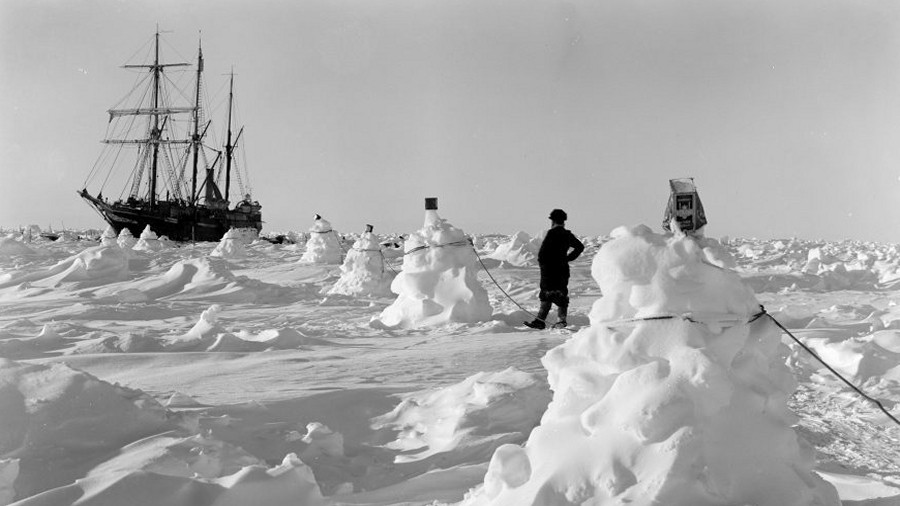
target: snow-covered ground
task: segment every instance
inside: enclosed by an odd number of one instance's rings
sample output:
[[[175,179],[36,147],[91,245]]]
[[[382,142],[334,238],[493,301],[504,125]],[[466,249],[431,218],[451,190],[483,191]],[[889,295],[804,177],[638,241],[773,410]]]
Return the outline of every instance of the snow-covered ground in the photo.
[[[0,504],[43,505],[430,505],[482,500],[494,481],[484,479],[492,460],[515,464],[526,440],[532,469],[564,407],[554,396],[542,358],[564,344],[602,338],[603,330],[590,326],[589,313],[602,294],[591,272],[593,259],[609,238],[585,237],[586,252],[572,265],[570,323],[576,331],[527,331],[520,323],[529,318],[480,269],[476,278],[487,291],[493,314],[488,321],[454,322],[394,328],[372,323],[397,297],[391,294],[355,295],[327,293],[348,270],[337,264],[300,262],[305,246],[257,241],[227,255],[214,243],[184,245],[156,242],[149,248],[131,249],[68,238],[58,241],[5,237],[0,246]],[[900,247],[856,242],[722,239],[733,260],[720,262],[736,272],[770,313],[837,369],[900,416],[900,308]],[[900,505],[900,428],[821,367],[791,340],[784,338],[787,366],[798,386],[787,404],[797,416],[793,432],[811,446],[815,472],[835,487],[844,506]],[[506,237],[473,238],[478,251],[502,289],[525,307],[536,310],[538,273],[529,237],[521,233]],[[384,275],[402,270],[403,258],[388,250]],[[553,504],[580,504],[578,495],[555,495]],[[503,470],[506,487],[518,480],[521,469]],[[660,295],[648,292],[632,301],[636,308]],[[568,380],[560,391],[593,388]],[[737,470],[749,456],[730,450]],[[533,429],[541,425],[541,442],[528,441]],[[357,243],[349,237],[341,242],[346,253]],[[598,476],[596,486],[619,476]]]

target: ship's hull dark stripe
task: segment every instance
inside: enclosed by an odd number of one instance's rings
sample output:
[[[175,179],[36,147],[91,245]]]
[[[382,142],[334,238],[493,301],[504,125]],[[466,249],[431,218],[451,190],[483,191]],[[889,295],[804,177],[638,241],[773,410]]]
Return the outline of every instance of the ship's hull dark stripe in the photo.
[[[259,232],[262,227],[261,214],[258,210],[247,212],[237,210],[213,209],[202,207],[193,208],[177,204],[163,202],[154,210],[131,207],[126,204],[109,204],[89,196],[82,195],[118,233],[125,227],[137,238],[147,225],[159,236],[165,236],[174,241],[219,241],[229,228],[254,228]]]

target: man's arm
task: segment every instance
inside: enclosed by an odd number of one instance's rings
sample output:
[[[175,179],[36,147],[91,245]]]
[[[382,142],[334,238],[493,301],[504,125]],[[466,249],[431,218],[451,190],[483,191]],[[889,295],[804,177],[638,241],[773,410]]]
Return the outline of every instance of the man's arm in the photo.
[[[584,244],[576,237],[573,233],[569,232],[569,247],[573,249],[567,256],[567,261],[571,262],[572,261],[578,258],[585,248]]]

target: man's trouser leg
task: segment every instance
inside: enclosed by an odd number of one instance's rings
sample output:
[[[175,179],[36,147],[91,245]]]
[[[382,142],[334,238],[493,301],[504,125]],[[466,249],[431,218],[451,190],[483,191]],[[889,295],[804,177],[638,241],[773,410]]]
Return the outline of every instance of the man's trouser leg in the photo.
[[[567,289],[561,290],[554,293],[554,302],[557,306],[558,322],[553,326],[558,327],[565,327],[567,324],[567,312],[569,301]]]
[[[545,321],[549,314],[551,307],[552,302],[549,300],[541,300],[540,307],[537,316],[539,320]]]
[[[546,325],[545,321],[550,311],[551,307],[552,301],[545,290],[541,290],[539,295],[540,303],[540,308],[534,321],[524,323],[529,327],[539,329],[544,329]]]

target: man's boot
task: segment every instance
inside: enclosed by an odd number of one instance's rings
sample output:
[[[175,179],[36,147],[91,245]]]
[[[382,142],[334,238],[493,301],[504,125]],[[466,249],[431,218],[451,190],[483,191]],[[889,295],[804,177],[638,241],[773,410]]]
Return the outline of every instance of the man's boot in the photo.
[[[551,301],[541,301],[540,309],[534,320],[530,322],[523,322],[528,327],[536,329],[545,329],[546,325],[545,321],[548,315],[551,308]]]
[[[567,305],[565,306],[558,306],[558,321],[554,324],[552,328],[565,328],[567,325]]]

